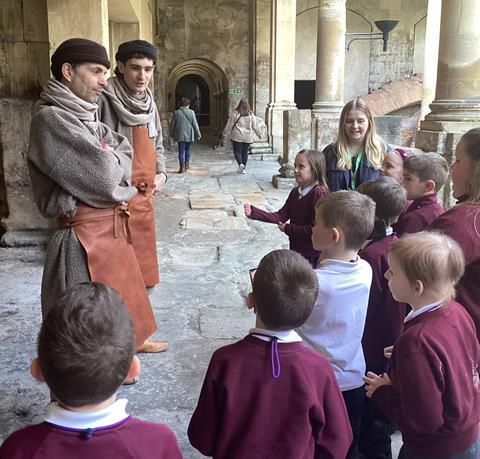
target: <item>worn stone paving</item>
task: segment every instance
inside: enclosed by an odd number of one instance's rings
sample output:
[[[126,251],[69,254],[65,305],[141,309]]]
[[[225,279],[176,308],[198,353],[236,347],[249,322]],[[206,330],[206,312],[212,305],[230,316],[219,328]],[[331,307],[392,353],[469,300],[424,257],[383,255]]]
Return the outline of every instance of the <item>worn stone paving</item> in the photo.
[[[189,445],[186,433],[188,423],[196,403],[206,369],[212,353],[217,348],[242,338],[254,324],[254,314],[245,307],[245,298],[250,289],[248,269],[257,266],[260,259],[271,250],[288,247],[288,238],[273,225],[246,220],[243,211],[243,203],[248,202],[273,210],[280,209],[290,190],[276,190],[271,183],[272,175],[276,174],[279,166],[274,160],[250,160],[245,175],[238,175],[232,154],[205,144],[193,144],[190,172],[182,175],[176,173],[178,168],[174,152],[168,153],[169,179],[161,196],[155,200],[157,229],[157,248],[161,273],[161,282],[150,296],[159,327],[156,336],[170,341],[170,350],[161,354],[140,354],[143,375],[137,385],[121,388],[118,395],[129,399],[128,409],[133,415],[147,420],[166,423],[175,431],[185,459],[202,457]],[[42,248],[0,248],[0,334],[1,352],[0,367],[0,442],[11,432],[26,425],[41,421],[49,399],[47,387],[33,382],[27,369],[36,352],[36,338],[41,320],[39,301],[43,254]],[[399,441],[397,437],[395,444],[397,450]]]

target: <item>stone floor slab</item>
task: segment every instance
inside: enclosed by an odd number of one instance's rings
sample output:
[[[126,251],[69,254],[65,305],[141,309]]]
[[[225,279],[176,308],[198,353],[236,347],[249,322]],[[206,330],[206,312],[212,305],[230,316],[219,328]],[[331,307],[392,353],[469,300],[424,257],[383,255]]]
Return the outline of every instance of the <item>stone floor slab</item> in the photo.
[[[267,201],[265,199],[263,195],[258,192],[256,193],[235,193],[234,196],[235,200],[242,204],[247,203],[252,204],[258,206],[265,206],[267,205]]]
[[[197,192],[190,194],[190,205],[192,209],[224,209],[233,207],[235,203],[231,194],[221,193]]]

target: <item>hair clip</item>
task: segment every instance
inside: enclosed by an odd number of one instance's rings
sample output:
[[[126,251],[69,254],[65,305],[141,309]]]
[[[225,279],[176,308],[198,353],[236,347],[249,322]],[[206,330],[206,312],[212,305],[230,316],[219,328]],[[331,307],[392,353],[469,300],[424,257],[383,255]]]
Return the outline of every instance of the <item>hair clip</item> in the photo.
[[[409,157],[409,156],[405,149],[404,149],[400,147],[395,147],[393,151],[397,152],[401,157],[403,161],[406,161]]]

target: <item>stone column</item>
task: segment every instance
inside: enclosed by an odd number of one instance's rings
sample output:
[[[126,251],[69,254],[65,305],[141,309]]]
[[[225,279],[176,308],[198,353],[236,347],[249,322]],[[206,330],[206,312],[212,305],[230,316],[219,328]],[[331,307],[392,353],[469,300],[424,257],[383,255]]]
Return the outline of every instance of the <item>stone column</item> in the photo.
[[[101,44],[109,51],[109,31],[108,8],[108,0],[83,0],[80,2],[76,0],[48,0],[48,22],[51,53],[64,41],[69,38],[78,37],[88,38]],[[68,27],[64,26],[68,23]]]
[[[321,149],[335,138],[338,128],[338,121],[344,102],[345,37],[346,29],[346,0],[319,0],[317,35],[317,60],[315,96],[312,112],[312,148]]]
[[[274,154],[283,157],[283,111],[295,109],[294,96],[295,60],[296,4],[296,0],[271,0],[271,43],[270,66],[270,102],[268,107],[269,135]]]
[[[0,236],[2,245],[28,245],[39,241],[40,229],[48,226],[41,216],[34,204],[26,160],[31,114],[31,109],[40,92],[41,87],[50,75],[47,12],[46,0],[2,0],[0,4],[0,65],[2,77],[0,84]]]
[[[416,147],[426,151],[436,151],[444,155],[450,164],[453,160],[456,144],[463,133],[470,128],[477,127],[480,122],[480,30],[478,26],[478,19],[480,15],[480,2],[473,0],[444,0],[442,3],[440,36],[437,79],[435,99],[430,106],[431,111],[420,124],[420,128],[416,138]],[[443,189],[443,200],[448,206],[451,202],[450,187],[448,183]]]
[[[423,82],[423,94],[421,104],[421,113],[420,118],[423,120],[430,111],[429,105],[434,101],[437,77],[438,55],[440,30],[441,12],[441,0],[429,0],[428,3],[426,23],[425,42],[425,50],[429,50],[425,54],[424,59]]]
[[[434,102],[430,105],[431,113],[425,118],[432,121],[458,121],[462,122],[467,121],[478,122],[480,113],[480,30],[478,26],[478,20],[480,16],[480,2],[473,0],[450,0],[442,2],[441,17],[441,23],[436,92]]]
[[[256,115],[267,121],[267,109],[269,101],[270,52],[270,23],[271,17],[270,8],[271,0],[250,0],[251,28],[250,79],[250,92],[252,100],[252,109]],[[264,158],[266,155],[271,157],[272,150],[268,140],[254,142],[251,147],[250,153],[258,158]]]
[[[317,40],[317,61],[315,95],[315,101],[313,105],[312,116],[319,117],[337,115],[341,112],[343,106],[344,86],[345,48],[346,18],[346,0],[319,0],[318,13]]]

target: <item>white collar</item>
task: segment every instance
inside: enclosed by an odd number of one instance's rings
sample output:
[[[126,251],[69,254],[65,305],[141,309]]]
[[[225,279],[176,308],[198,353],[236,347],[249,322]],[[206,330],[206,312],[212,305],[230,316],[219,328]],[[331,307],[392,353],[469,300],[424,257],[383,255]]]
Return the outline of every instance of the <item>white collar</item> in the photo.
[[[314,183],[304,188],[298,187],[298,191],[300,195],[300,197],[303,197],[307,195],[316,185],[316,183]]]
[[[390,226],[389,226],[385,228],[385,237],[391,236],[393,233],[393,228]],[[365,249],[368,246],[375,240],[373,239],[368,239],[362,244],[361,249],[361,250]]]
[[[407,315],[404,320],[404,323],[408,323],[407,322],[422,314],[430,312],[437,309],[442,306],[443,302],[437,302],[439,303],[435,303],[428,305],[427,305],[416,310],[411,310]]]
[[[92,429],[111,426],[120,422],[130,417],[126,412],[127,399],[119,399],[111,405],[104,409],[94,412],[78,412],[70,411],[59,406],[56,402],[52,402],[49,406],[45,421],[58,426],[73,429],[83,429],[92,428]]]
[[[279,343],[302,342],[302,338],[299,336],[295,330],[277,331],[273,331],[265,329],[259,328],[253,328],[249,330],[249,333],[259,339],[266,341],[272,341],[267,337],[269,336],[273,337],[277,337]],[[268,336],[263,336],[267,334]]]

